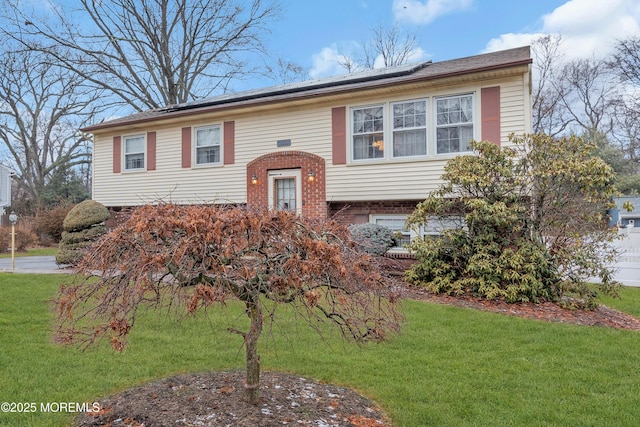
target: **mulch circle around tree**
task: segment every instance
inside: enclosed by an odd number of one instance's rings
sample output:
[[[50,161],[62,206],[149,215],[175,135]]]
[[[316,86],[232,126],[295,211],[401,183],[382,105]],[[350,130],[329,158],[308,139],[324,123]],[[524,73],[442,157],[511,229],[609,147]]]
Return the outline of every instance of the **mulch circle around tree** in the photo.
[[[375,404],[348,388],[318,383],[291,374],[275,372],[263,372],[260,379],[262,402],[257,405],[248,404],[243,399],[244,371],[231,371],[180,375],[130,389],[99,401],[101,410],[96,414],[86,413],[78,418],[76,426],[88,427],[103,426],[123,427],[188,426],[231,426],[235,427],[276,426],[348,426],[361,427],[390,426],[388,419]]]
[[[82,414],[75,425],[84,427],[105,426],[122,427],[179,426],[278,426],[289,425],[370,427],[379,426],[391,426],[389,419],[376,404],[348,388],[319,383],[290,374],[275,372],[262,372],[261,377],[262,402],[258,405],[247,404],[243,399],[244,372],[240,371],[212,372],[182,375],[165,379],[128,390],[99,401],[101,410],[96,414]],[[546,321],[633,330],[640,330],[640,319],[604,306],[591,311],[566,309],[552,302],[511,304],[501,301],[488,301],[468,296],[435,295],[419,288],[406,285],[402,293],[404,298],[475,309]]]

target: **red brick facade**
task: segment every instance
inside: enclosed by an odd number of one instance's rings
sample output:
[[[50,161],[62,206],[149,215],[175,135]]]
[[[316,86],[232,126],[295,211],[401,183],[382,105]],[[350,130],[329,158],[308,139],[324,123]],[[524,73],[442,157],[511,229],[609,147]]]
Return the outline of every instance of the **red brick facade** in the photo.
[[[417,204],[424,200],[400,200],[396,201],[376,201],[354,202],[329,202],[327,212],[328,217],[345,224],[355,224],[369,222],[370,215],[388,215],[395,214],[410,215],[415,209]]]
[[[327,214],[325,167],[325,160],[321,157],[310,153],[298,151],[281,151],[283,152],[270,153],[256,159],[247,164],[246,173],[247,197],[247,207],[253,208],[269,207],[268,193],[269,187],[268,171],[272,170],[287,169],[301,169],[302,215],[311,218],[326,218]],[[309,179],[309,172],[313,172],[313,178]],[[257,178],[254,183],[253,177]]]

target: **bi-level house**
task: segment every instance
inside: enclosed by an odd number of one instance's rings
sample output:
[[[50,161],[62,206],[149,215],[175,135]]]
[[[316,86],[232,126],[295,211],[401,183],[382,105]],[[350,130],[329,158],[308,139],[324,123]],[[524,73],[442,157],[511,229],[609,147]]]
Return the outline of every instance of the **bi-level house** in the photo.
[[[469,153],[469,141],[482,139],[505,145],[510,133],[523,134],[531,131],[531,60],[529,46],[435,63],[427,62],[224,95],[150,111],[94,125],[83,130],[94,134],[94,161],[93,198],[113,210],[161,201],[183,203],[221,203],[295,210],[303,215],[321,217],[333,216],[347,223],[375,222],[401,231],[406,216],[439,185],[445,162],[452,157]]]

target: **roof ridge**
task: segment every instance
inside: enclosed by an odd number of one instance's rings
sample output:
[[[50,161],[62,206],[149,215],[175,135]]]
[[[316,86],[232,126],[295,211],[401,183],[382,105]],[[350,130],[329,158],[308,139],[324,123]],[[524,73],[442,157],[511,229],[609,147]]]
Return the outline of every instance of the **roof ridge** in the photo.
[[[432,64],[432,60],[417,63],[405,64],[389,67],[363,71],[355,73],[349,73],[328,77],[255,89],[214,96],[195,101],[160,108],[159,111],[166,112],[179,111],[239,101],[247,99],[254,99],[276,95],[301,92],[313,89],[318,89],[368,81],[372,81],[408,75],[412,74]]]

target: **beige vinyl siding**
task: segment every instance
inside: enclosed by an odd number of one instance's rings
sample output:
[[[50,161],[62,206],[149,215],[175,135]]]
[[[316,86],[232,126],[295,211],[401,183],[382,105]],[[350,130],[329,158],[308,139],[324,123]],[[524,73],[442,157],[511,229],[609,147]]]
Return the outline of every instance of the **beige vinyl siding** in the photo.
[[[530,133],[531,122],[526,120],[527,114],[530,114],[529,99],[527,91],[523,79],[514,80],[501,83],[500,98],[501,106],[500,110],[501,124],[501,144],[509,144],[509,135],[513,133],[517,134]]]
[[[247,117],[236,120],[236,161],[245,165],[256,158],[266,154],[282,151],[306,151],[320,156],[331,162],[331,106],[323,106],[305,110],[278,112],[267,115],[255,117]],[[277,140],[291,140],[291,146],[278,148]]]
[[[235,120],[235,163],[231,165],[181,167],[181,125],[169,128],[145,128],[144,131],[156,130],[156,171],[112,173],[112,135],[96,138],[94,170],[94,199],[108,206],[130,206],[156,202],[161,200],[182,203],[246,203],[246,164],[261,155],[273,152],[295,150],[310,152],[331,160],[331,119],[330,108],[325,107],[320,109],[281,112],[270,115],[239,118]],[[202,119],[184,125],[192,128],[209,124],[219,124],[234,117]],[[277,140],[291,139],[291,147],[276,148]]]
[[[403,91],[394,90],[393,96],[378,94],[356,97],[342,103],[318,101],[303,108],[272,108],[257,112],[228,111],[223,113],[185,117],[170,125],[149,122],[134,129],[109,131],[96,135],[94,147],[94,199],[108,206],[130,206],[156,202],[160,200],[181,203],[246,203],[247,163],[265,154],[281,151],[301,151],[315,154],[326,159],[326,201],[346,201],[423,199],[439,185],[445,163],[451,156],[435,155],[434,97],[439,96],[473,93],[475,97],[475,137],[480,138],[480,88],[501,85],[501,142],[506,143],[511,132],[519,134],[529,131],[530,122],[524,116],[530,113],[528,88],[522,75],[512,77],[456,86],[436,90],[432,87]],[[332,165],[331,107],[344,106],[349,116],[351,107],[411,100],[428,98],[428,155],[422,158],[361,162],[351,162],[351,135],[349,131],[351,119],[347,116],[347,165]],[[181,168],[181,128],[221,124],[226,121],[235,121],[235,163],[231,165]],[[147,132],[156,131],[156,171],[112,173],[112,136]],[[292,140],[289,147],[277,148],[277,140]],[[390,144],[390,131],[385,134],[385,144]],[[390,118],[387,114],[385,125],[389,131]]]
[[[156,131],[156,171],[112,173],[112,145],[110,140],[97,140],[95,146],[94,179],[94,199],[108,206],[125,206],[146,204],[160,201],[184,203],[206,203],[226,201],[242,202],[245,198],[244,167],[240,165],[197,167],[190,169],[181,169],[181,127],[166,129],[148,129]]]
[[[398,200],[423,199],[430,191],[435,190],[440,183],[440,179],[446,161],[439,159],[430,159],[421,161],[409,162],[400,162],[384,164],[351,165],[339,167],[332,167],[331,172],[327,172],[327,201],[334,201]]]

